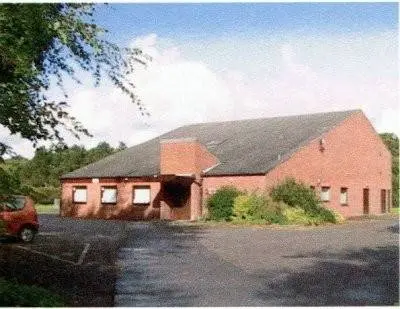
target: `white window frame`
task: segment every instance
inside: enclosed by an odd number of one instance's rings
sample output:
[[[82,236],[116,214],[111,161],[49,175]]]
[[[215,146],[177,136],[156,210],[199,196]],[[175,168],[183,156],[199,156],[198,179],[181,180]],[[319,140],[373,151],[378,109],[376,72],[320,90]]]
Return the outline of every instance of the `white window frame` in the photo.
[[[322,202],[329,202],[330,200],[330,189],[332,189],[328,186],[323,186],[322,188],[321,186],[320,198]]]
[[[340,190],[340,205],[344,206],[348,206],[348,188],[346,187],[341,187]]]
[[[74,186],[73,189],[73,195],[72,197],[73,203],[87,203],[87,187],[85,186]],[[79,198],[77,198],[77,194],[81,193],[82,195],[84,191],[84,197],[82,196]]]
[[[132,201],[133,205],[147,205],[151,203],[151,187],[146,185],[136,185],[138,186],[133,186],[132,195]]]
[[[104,204],[115,204],[117,203],[117,199],[118,191],[116,186],[102,186],[101,189],[101,203]],[[109,200],[105,199],[107,198],[110,191],[115,191],[115,192],[114,196],[109,196],[112,197],[114,198],[111,200]]]

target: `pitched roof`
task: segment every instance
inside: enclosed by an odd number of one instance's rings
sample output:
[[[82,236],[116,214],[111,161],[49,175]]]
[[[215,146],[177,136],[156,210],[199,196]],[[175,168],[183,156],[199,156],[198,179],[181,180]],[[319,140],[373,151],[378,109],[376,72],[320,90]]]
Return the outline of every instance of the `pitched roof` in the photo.
[[[158,175],[160,162],[160,140],[179,138],[195,138],[220,160],[220,164],[205,173],[208,175],[223,175],[256,174],[266,173],[287,158],[302,146],[317,138],[337,125],[352,114],[361,110],[344,111],[313,114],[222,122],[203,123],[183,126],[141,144],[136,145],[125,150],[109,156],[101,160],[66,174],[61,178],[112,177],[133,177]]]

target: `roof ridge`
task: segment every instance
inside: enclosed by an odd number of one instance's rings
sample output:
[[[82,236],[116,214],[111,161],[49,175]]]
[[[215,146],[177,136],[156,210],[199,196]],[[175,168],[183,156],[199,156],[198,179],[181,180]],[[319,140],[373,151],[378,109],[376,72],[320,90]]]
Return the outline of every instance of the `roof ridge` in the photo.
[[[178,127],[174,130],[181,128],[206,124],[220,124],[227,123],[240,122],[258,120],[277,119],[292,118],[296,117],[309,116],[326,115],[331,114],[348,113],[350,114],[358,112],[362,112],[362,109],[351,109],[349,110],[342,110],[327,112],[309,113],[299,114],[289,115],[279,116],[267,117],[251,118],[239,119],[235,120],[217,121],[203,122],[199,122],[183,125],[179,127]],[[169,131],[165,133],[168,133],[172,131]]]

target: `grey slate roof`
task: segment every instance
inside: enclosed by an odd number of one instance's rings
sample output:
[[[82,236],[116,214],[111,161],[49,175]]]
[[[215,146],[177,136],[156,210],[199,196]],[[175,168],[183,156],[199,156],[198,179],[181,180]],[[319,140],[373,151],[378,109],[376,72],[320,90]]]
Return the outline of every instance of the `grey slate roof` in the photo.
[[[220,160],[220,164],[208,171],[205,175],[223,175],[256,174],[266,173],[280,163],[285,160],[302,146],[317,138],[337,125],[352,114],[361,110],[344,111],[303,115],[221,122],[203,123],[183,126],[148,141],[107,157],[101,160],[66,174],[61,178],[112,177],[128,177],[151,176],[159,174],[160,146],[160,140],[179,138],[195,138]]]

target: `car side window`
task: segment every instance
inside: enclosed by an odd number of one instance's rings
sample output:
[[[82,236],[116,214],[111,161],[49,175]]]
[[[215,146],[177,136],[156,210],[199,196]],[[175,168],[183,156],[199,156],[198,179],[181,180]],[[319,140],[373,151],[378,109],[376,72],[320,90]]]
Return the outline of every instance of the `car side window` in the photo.
[[[25,198],[21,197],[14,197],[16,198],[12,198],[12,200],[6,202],[5,204],[7,209],[11,211],[15,211],[23,209],[25,204]]]

